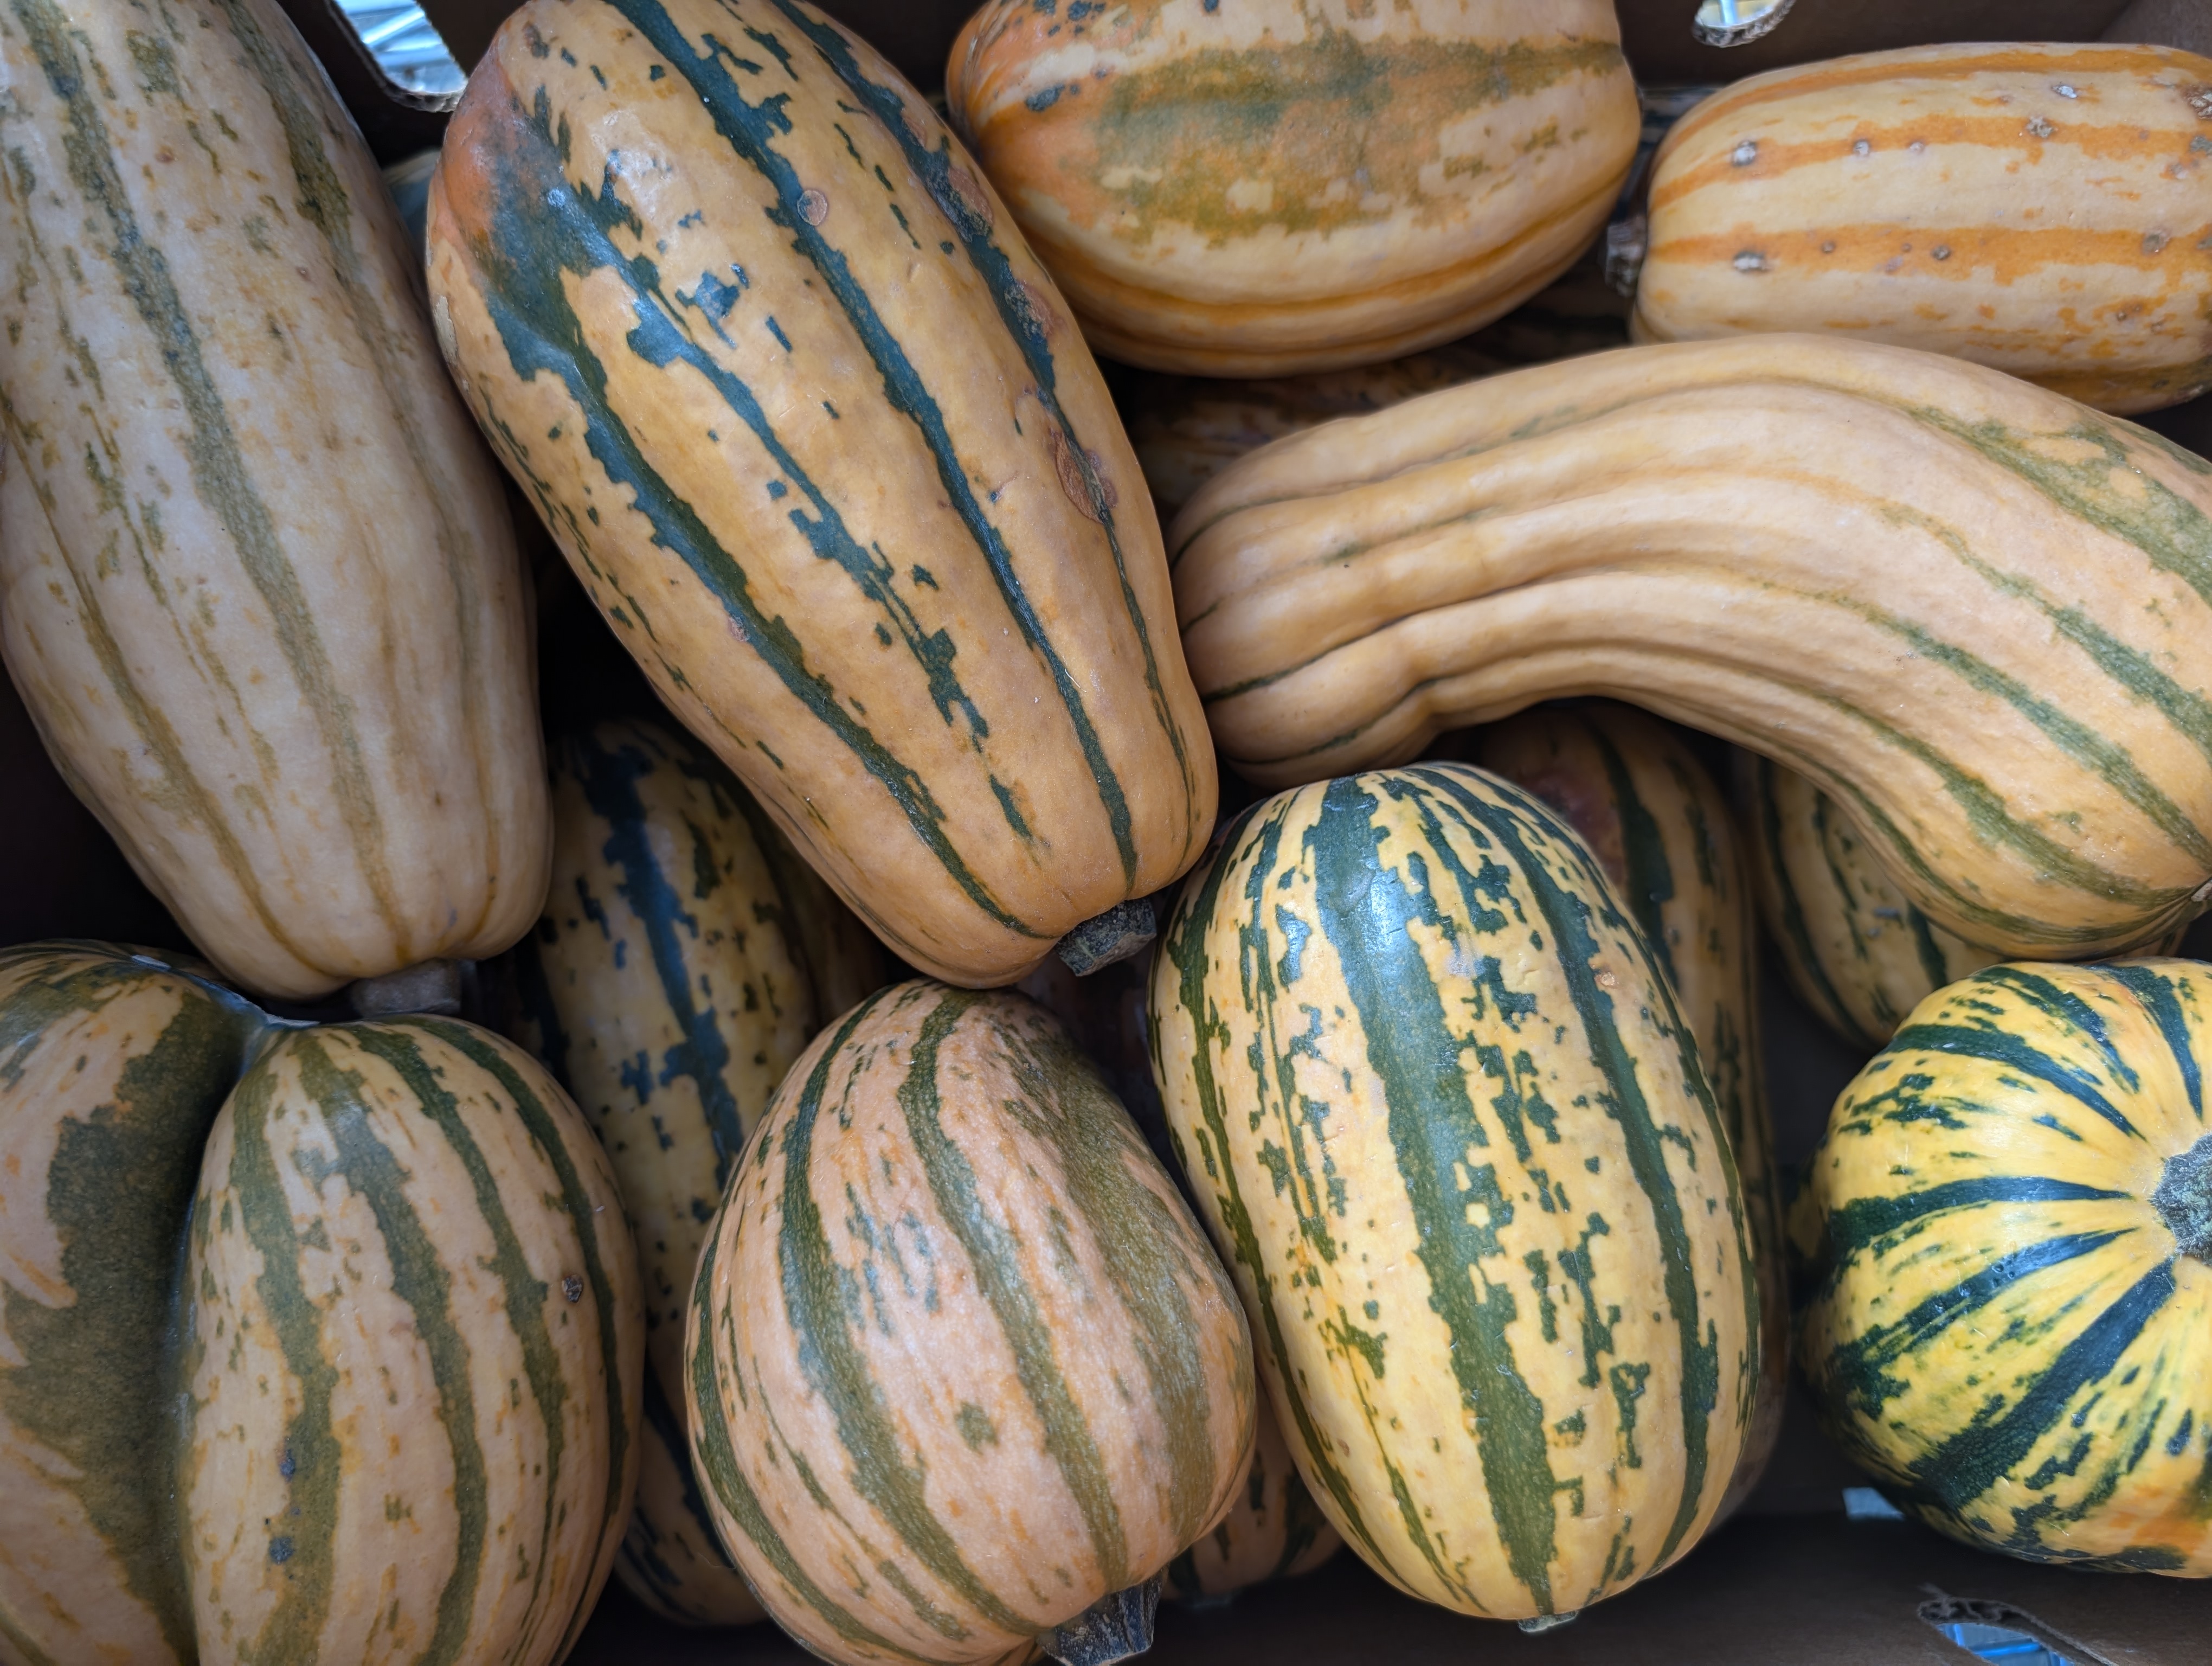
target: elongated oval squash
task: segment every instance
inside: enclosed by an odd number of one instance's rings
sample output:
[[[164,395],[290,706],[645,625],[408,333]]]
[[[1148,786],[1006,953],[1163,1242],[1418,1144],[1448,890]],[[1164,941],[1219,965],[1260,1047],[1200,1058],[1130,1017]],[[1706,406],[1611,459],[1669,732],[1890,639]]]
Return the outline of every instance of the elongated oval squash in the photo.
[[[94,0],[21,0],[0,37],[0,93],[14,113],[0,218],[0,380],[8,391],[0,466],[0,650],[58,764],[204,953],[247,988],[302,999],[425,959],[495,954],[526,931],[544,895],[548,833],[524,583],[497,476],[437,359],[413,257],[372,158],[321,71],[273,0],[180,0],[152,11]]]
[[[1178,617],[1218,745],[1248,779],[1286,783],[1414,755],[1437,730],[1502,717],[1547,696],[1607,692],[1747,746],[1802,772],[1846,808],[1900,890],[1937,925],[2010,955],[2071,958],[2136,944],[2193,918],[2212,883],[2212,465],[2142,430],[1987,368],[1903,349],[1780,336],[1626,350],[1511,373],[1275,442],[1223,472],[1178,517],[1173,539]]]
[[[453,119],[431,194],[429,277],[442,344],[471,404],[599,605],[678,715],[718,753],[859,915],[915,966],[969,985],[1013,982],[1084,920],[1163,886],[1196,858],[1214,817],[1215,769],[1174,634],[1155,519],[1100,377],[1043,271],[925,101],[877,56],[799,0],[532,0],[503,25]]]
[[[1757,1275],[1760,1321],[1760,1374],[1753,1419],[1719,1515],[1723,1519],[1755,1487],[1778,1438],[1788,1379],[1790,1301],[1759,1009],[1759,977],[1751,876],[1721,789],[1681,737],[1642,712],[1609,701],[1539,708],[1459,739],[1450,751],[1522,787],[1560,814],[1589,848],[1652,950],[1693,1039],[1737,1168]]]
[[[633,1247],[605,1157],[561,1091],[520,1050],[472,1025],[427,1018],[324,1027],[270,1020],[191,967],[100,944],[40,944],[0,953],[0,1632],[12,1659],[62,1663],[494,1658],[548,1666],[573,1645],[613,1561],[635,1480],[641,1327]]]
[[[1257,806],[1188,884],[1157,957],[1151,1009],[1155,1068],[1190,1182],[1249,1312],[1261,1371],[1303,1479],[1347,1542],[1400,1589],[1467,1613],[1517,1619],[1574,1611],[1665,1566],[1692,1547],[1718,1511],[1752,1420],[1759,1368],[1756,1279],[1729,1144],[1667,978],[1586,846],[1548,810],[1510,784],[1465,765],[1435,763],[1314,784]]]
[[[2212,971],[2197,962],[2148,959],[2094,966],[1992,965],[1929,998],[1839,1097],[1792,1213],[1792,1238],[1809,1260],[1798,1356],[1830,1430],[1906,1511],[1955,1537],[2033,1560],[2212,1576],[2212,1531],[2202,1503],[2212,1435],[2212,1133],[2206,1117],[2203,1069],[2212,1051]]]
[[[1093,345],[1113,358],[1156,369],[1224,376],[1266,376],[1374,362],[1454,338],[1506,312],[1569,266],[1602,225],[1634,155],[1640,116],[1609,0],[1511,0],[1470,9],[1316,7],[1285,0],[1132,0],[1109,7],[988,0],[955,41],[946,68],[947,100],[959,129],[1068,297]]]
[[[1186,1207],[1095,1071],[1044,1010],[1016,994],[978,994],[917,981],[876,995],[817,1039],[785,1078],[732,1183],[699,1265],[686,1342],[695,1462],[724,1540],[773,1615],[811,1650],[834,1662],[996,1662],[1113,1593],[1148,1579],[1224,1511],[1252,1442],[1253,1387],[1249,1343],[1232,1289]]]
[[[1738,794],[1762,915],[1793,988],[1819,1017],[1839,1035],[1872,1052],[1886,1044],[1905,1017],[1931,994],[2001,958],[1931,922],[1893,883],[1863,837],[1829,797],[1796,772],[1748,753],[1740,754]]]
[[[1342,1547],[1342,1538],[1315,1505],[1297,1472],[1278,1425],[1263,1395],[1255,1403],[1255,1436],[1246,1472],[1235,1490],[1229,1512],[1170,1564],[1163,1593],[1167,1598],[1195,1603],[1219,1602],[1249,1586],[1309,1572],[1331,1559]]]
[[[1502,362],[1462,344],[1453,344],[1373,365],[1276,378],[1227,380],[1129,371],[1115,377],[1115,398],[1139,465],[1163,520],[1170,520],[1201,486],[1226,465],[1267,442],[1336,418],[1381,410],[1413,396],[1468,381],[1504,368]]]
[[[554,858],[549,912],[514,953],[523,1007],[517,1038],[548,1066],[593,1123],[611,1160],[634,1232],[647,1299],[647,1354],[638,1500],[615,1570],[634,1596],[668,1618],[698,1625],[746,1624],[765,1614],[721,1549],[692,1473],[683,1421],[683,1340],[692,1273],[732,1168],[781,1077],[832,1011],[818,986],[881,985],[882,952],[788,848],[744,790],[697,743],[651,723],[609,721],[552,744]]]
[[[1685,340],[1748,331],[1824,331],[1960,356],[2032,380],[2107,411],[2153,410],[2212,389],[2212,58],[2154,46],[2002,43],[1912,47],[1774,70],[1730,85],[1681,119],[1656,157],[1650,195],[1649,237],[1632,326],[1639,341]]]

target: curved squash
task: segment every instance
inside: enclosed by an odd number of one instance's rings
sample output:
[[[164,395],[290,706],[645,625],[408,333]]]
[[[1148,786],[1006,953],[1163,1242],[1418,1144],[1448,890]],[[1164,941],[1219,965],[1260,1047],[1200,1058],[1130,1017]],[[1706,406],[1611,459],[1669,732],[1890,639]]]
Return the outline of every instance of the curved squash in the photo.
[[[1127,372],[1115,377],[1115,399],[1162,520],[1170,520],[1197,490],[1228,464],[1270,441],[1339,417],[1382,410],[1412,397],[1477,379],[1504,368],[1502,362],[1459,343],[1373,365],[1302,375],[1240,380]]]
[[[1024,0],[989,0],[957,39],[946,66],[947,100],[957,125],[1065,293],[1097,350],[1147,368],[1224,376],[1269,376],[1382,361],[1461,336],[1507,311],[1571,265],[1603,223],[1635,154],[1640,115],[1610,0],[1509,0],[1457,14],[1389,7],[1344,18],[1291,0],[1251,0],[1229,8],[1158,0],[1060,10]]]
[[[367,147],[292,26],[271,0],[179,0],[153,14],[97,0],[21,0],[0,40],[0,91],[12,112],[8,186],[0,195],[0,380],[8,391],[0,466],[0,650],[58,766],[205,954],[246,988],[301,1000],[428,959],[495,954],[526,930],[544,895],[548,835],[524,581],[497,477],[436,357],[412,254]]]
[[[1738,792],[1761,912],[1791,984],[1808,1006],[1837,1034],[1870,1052],[1884,1046],[1906,1015],[1931,994],[2001,958],[1935,925],[1895,887],[1860,833],[1827,796],[1801,775],[1747,752],[1739,756]]]
[[[1155,1071],[1203,1213],[1248,1308],[1261,1372],[1304,1480],[1347,1543],[1400,1589],[1467,1613],[1514,1619],[1567,1613],[1618,1591],[1686,1553],[1714,1518],[1745,1443],[1759,1382],[1758,1296],[1741,1194],[1724,1129],[1665,976],[1586,847],[1547,809],[1510,784],[1467,766],[1440,763],[1339,780],[1281,794],[1253,809],[1188,885],[1158,954],[1151,1008]]]
[[[2202,1071],[2212,1051],[2212,971],[2197,963],[2150,959],[2089,967],[2010,964],[1987,968],[1927,1000],[1839,1097],[1792,1214],[1792,1238],[1811,1261],[1798,1356],[1831,1431],[1906,1511],[1954,1536],[2033,1560],[2212,1576],[2212,1530],[2202,1503],[2212,1438],[2212,1136],[2206,1118]]]
[[[635,1484],[641,1327],[634,1253],[606,1159],[561,1091],[518,1049],[471,1025],[427,1018],[320,1026],[270,1019],[191,967],[102,944],[43,943],[0,958],[0,1633],[10,1657],[72,1666],[112,1663],[359,1660],[388,1654],[548,1666],[568,1652],[605,1580]]]
[[[724,1541],[776,1620],[811,1650],[834,1662],[986,1662],[1015,1652],[1109,1595],[1146,1580],[1224,1511],[1253,1438],[1249,1344],[1233,1292],[1195,1223],[1119,1106],[1051,1016],[1019,995],[973,994],[917,981],[876,995],[817,1040],[785,1078],[721,1206],[697,1271],[686,1343],[694,1460]]]
[[[1676,733],[1640,711],[1609,701],[1539,708],[1458,739],[1451,752],[1505,778],[1553,807],[1584,841],[1650,946],[1697,1046],[1737,1167],[1757,1274],[1760,1318],[1760,1374],[1753,1419],[1717,1518],[1724,1519],[1755,1487],[1778,1438],[1788,1381],[1790,1296],[1784,1260],[1784,1230],[1759,1015],[1757,951],[1751,879],[1724,797],[1697,757]]]
[[[1735,82],[1692,110],[1672,130],[1654,165],[1646,255],[1631,327],[1639,341],[1674,341],[1757,331],[1820,331],[1959,356],[2030,380],[2107,411],[2154,410],[2212,389],[2212,130],[2203,117],[2212,58],[2155,46],[2000,43],[1912,47],[1778,70]]]
[[[2013,955],[2073,958],[2140,942],[2193,918],[2212,881],[2212,465],[2131,426],[1989,369],[1911,350],[1801,336],[1628,350],[1504,374],[1276,442],[1222,473],[1178,517],[1172,540],[1179,620],[1218,746],[1244,776],[1266,784],[1302,781],[1416,754],[1438,730],[1498,718],[1547,696],[1608,692],[1776,758],[1844,804],[1901,891],[1937,925]]]
[[[555,844],[550,909],[514,953],[522,1020],[514,1037],[547,1065],[597,1128],[630,1218],[647,1297],[647,1359],[639,1499],[615,1567],[627,1589],[665,1617],[695,1625],[732,1625],[759,1620],[764,1613],[722,1551],[692,1474],[683,1423],[683,1336],[691,1275],[732,1165],[779,1081],[833,1010],[820,988],[872,989],[883,983],[881,950],[787,848],[741,787],[696,743],[643,721],[610,721],[556,742],[551,750]]]
[[[1200,852],[1214,817],[1215,769],[1174,634],[1155,520],[1101,379],[1047,278],[922,99],[875,54],[799,0],[531,0],[502,26],[449,125],[429,210],[430,283],[442,344],[469,401],[598,605],[673,711],[719,754],[853,909],[909,963],[961,983],[1012,982],[1083,921],[1167,884]]]
[[[1315,1505],[1297,1471],[1287,1446],[1264,1396],[1255,1403],[1255,1436],[1245,1474],[1235,1489],[1229,1513],[1169,1564],[1163,1595],[1169,1599],[1203,1605],[1223,1602],[1246,1587],[1309,1572],[1331,1559],[1342,1546],[1342,1539]]]

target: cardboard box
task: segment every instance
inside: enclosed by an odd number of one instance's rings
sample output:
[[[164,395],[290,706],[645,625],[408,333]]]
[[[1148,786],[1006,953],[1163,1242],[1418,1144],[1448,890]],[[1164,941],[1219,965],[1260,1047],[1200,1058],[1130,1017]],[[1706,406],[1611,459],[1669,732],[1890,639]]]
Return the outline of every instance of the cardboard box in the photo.
[[[1347,1551],[1319,1573],[1206,1611],[1163,1608],[1157,1666],[1255,1660],[1273,1666],[1348,1666],[1379,1659],[1424,1666],[1484,1651],[1550,1666],[1955,1666],[1973,1657],[1938,1626],[1979,1625],[2036,1642],[2074,1666],[2204,1666],[2212,1661],[2212,1584],[2038,1566],[1965,1548],[1904,1521],[1847,1515],[1845,1493],[1865,1483],[1819,1435],[1800,1393],[1765,1481],[1741,1513],[1673,1571],[1538,1637],[1457,1616],[1395,1594]],[[1879,48],[1967,39],[2114,40],[2162,42],[2212,54],[2212,0],[1802,0],[1768,37],[1727,52],[1698,44],[1688,27],[1697,0],[1620,0],[1625,46],[1642,82],[1718,82],[1779,65]],[[1776,977],[1765,992],[1766,1044],[1781,1160],[1794,1164],[1811,1151],[1836,1092],[1863,1061],[1818,1023]],[[450,101],[405,94],[379,72],[331,0],[283,0],[387,165],[435,144]],[[580,1666],[768,1665],[809,1658],[770,1625],[733,1633],[694,1633],[653,1620],[612,1584],[574,1657]],[[925,90],[941,84],[945,51],[970,9],[966,0],[817,0],[875,45]],[[460,64],[472,64],[509,9],[510,0],[421,0]],[[2212,456],[2212,396],[2148,419],[2169,437]],[[2212,957],[2212,930],[2199,927],[2190,952]],[[2041,1666],[2044,1659],[2022,1648],[2002,1658]]]

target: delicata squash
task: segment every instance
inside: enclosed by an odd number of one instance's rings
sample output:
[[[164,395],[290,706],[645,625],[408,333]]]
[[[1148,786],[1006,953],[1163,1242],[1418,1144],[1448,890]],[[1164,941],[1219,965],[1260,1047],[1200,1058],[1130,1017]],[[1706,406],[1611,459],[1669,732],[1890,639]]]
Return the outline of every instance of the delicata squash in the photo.
[[[1282,440],[1224,471],[1178,516],[1170,543],[1184,645],[1224,758],[1263,785],[1315,781],[1416,756],[1434,733],[1571,693],[1610,693],[1759,751],[1808,776],[1851,818],[1906,898],[1937,925],[2011,957],[2075,958],[2146,940],[2195,915],[2212,883],[2212,465],[2145,431],[1996,371],[1913,350],[1797,335],[1633,349],[1510,374]]]
[[[1043,270],[926,101],[874,52],[799,0],[532,0],[502,26],[450,123],[429,204],[429,279],[441,344],[471,406],[600,609],[674,712],[720,755],[854,909],[911,964],[968,986],[1014,982],[1084,921],[1163,887],[1199,856],[1215,817],[1214,763],[1175,635],[1156,519],[1101,377]]]

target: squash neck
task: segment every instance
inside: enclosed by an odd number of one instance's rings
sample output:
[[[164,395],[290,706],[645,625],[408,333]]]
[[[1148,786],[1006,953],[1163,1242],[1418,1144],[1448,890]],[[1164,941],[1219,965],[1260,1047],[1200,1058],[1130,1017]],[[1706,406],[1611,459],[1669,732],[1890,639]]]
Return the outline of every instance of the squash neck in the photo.
[[[2174,1236],[2180,1252],[2212,1263],[2212,1134],[2206,1135],[2191,1147],[2169,1159],[2151,1201]]]

